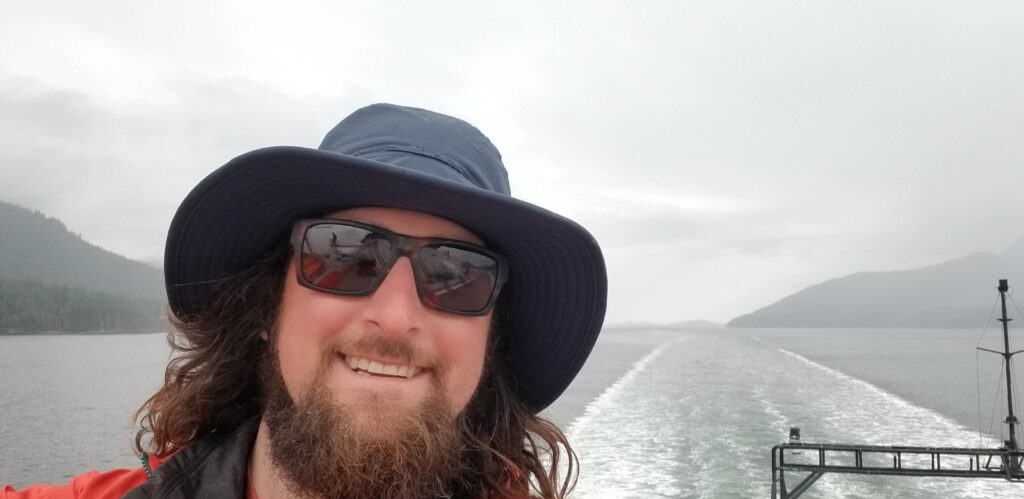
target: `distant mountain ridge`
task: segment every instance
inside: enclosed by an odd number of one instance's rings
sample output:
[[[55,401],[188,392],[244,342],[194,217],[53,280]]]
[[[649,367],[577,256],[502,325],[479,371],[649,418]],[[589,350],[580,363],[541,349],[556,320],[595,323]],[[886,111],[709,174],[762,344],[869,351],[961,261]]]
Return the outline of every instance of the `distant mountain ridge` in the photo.
[[[932,328],[985,326],[997,297],[996,288],[998,279],[1008,278],[1011,286],[1019,286],[1024,290],[1024,238],[1003,253],[979,252],[935,265],[910,270],[881,272],[863,272],[813,285],[754,312],[740,316],[728,322],[729,327],[909,327]]]
[[[667,324],[663,324],[646,321],[631,321],[622,323],[606,324],[603,328],[604,331],[615,332],[634,331],[657,330],[671,330],[710,329],[724,328],[724,324],[714,322],[705,320],[688,320],[686,321],[679,321]]]
[[[163,274],[159,269],[119,255],[84,241],[81,237],[68,231],[62,222],[38,212],[0,201],[0,280],[13,281],[32,281],[53,286],[64,286],[102,292],[125,298],[164,299]]]

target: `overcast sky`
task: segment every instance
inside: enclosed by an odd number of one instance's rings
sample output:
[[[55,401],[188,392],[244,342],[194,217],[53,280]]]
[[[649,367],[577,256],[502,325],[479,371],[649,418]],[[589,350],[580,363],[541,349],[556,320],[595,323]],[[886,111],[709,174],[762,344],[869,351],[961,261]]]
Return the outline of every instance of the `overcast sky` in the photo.
[[[939,262],[977,250],[1001,251],[1024,235],[1024,7],[1021,2],[560,2],[287,2],[154,2],[134,0],[98,2],[6,2],[0,18],[0,199],[54,215],[89,242],[139,260],[160,261],[168,224],[179,202],[202,177],[237,154],[268,145],[316,146],[335,122],[364,104],[381,101],[425,107],[466,119],[484,131],[503,153],[515,196],[574,218],[596,235],[606,254],[610,283],[608,321],[728,320],[823,280],[860,271],[905,269]]]

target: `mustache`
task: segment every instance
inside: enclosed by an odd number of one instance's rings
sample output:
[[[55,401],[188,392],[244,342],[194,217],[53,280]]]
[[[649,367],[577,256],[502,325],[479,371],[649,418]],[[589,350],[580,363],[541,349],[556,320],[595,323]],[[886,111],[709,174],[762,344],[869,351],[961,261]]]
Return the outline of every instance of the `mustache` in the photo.
[[[382,357],[429,369],[437,370],[441,367],[436,356],[417,348],[407,339],[375,334],[362,334],[355,338],[343,339],[338,340],[325,351],[325,362],[332,362],[334,356],[341,353],[352,355],[368,357]]]

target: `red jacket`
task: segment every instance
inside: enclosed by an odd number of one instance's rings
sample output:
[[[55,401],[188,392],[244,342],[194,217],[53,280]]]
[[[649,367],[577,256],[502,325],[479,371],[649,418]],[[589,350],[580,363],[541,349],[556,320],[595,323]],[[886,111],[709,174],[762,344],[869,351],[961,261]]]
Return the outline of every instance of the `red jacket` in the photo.
[[[157,497],[166,499],[225,498],[254,498],[255,494],[246,477],[248,457],[256,431],[256,423],[250,423],[232,432],[212,434],[189,445],[172,455],[162,459],[149,456],[148,465],[153,474],[151,479],[144,468],[115,470],[103,473],[92,471],[74,478],[66,485],[36,485],[17,492],[9,486],[0,491],[0,499],[121,499],[124,495],[137,499]]]
[[[130,490],[149,480],[144,468],[140,467],[133,469],[120,469],[100,473],[94,470],[75,477],[68,483],[63,485],[34,485],[17,492],[12,486],[5,486],[0,492],[0,499],[119,499]],[[149,455],[148,462],[150,469],[155,469],[170,457],[160,459]]]

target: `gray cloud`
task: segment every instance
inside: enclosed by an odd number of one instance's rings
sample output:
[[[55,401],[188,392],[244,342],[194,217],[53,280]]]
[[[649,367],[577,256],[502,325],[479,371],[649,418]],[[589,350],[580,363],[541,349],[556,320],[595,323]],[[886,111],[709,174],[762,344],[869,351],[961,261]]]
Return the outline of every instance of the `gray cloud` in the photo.
[[[0,122],[0,198],[44,211],[65,221],[90,241],[117,252],[145,260],[158,260],[162,252],[164,235],[177,204],[201,178],[237,154],[268,145],[303,145],[315,148],[333,106],[351,107],[355,104],[333,100],[329,106],[321,98],[294,98],[275,88],[255,82],[240,80],[219,80],[193,77],[184,81],[173,79],[154,89],[153,100],[118,109],[106,105],[83,93],[65,89],[48,89],[39,82],[5,80],[0,97],[0,114],[11,118]]]
[[[434,108],[467,119],[485,130],[504,153],[516,195],[577,219],[594,233],[607,252],[611,283],[610,320],[728,319],[821,280],[862,270],[909,268],[983,249],[1000,250],[1024,234],[1024,197],[1019,196],[1024,118],[1024,74],[1020,70],[1024,9],[1016,3],[822,2],[653,2],[637,5],[606,2],[525,2],[501,6],[473,5],[359,4],[332,2],[282,8],[269,3],[156,6],[33,2],[14,9],[0,24],[0,44],[16,48],[0,58],[0,198],[43,210],[98,244],[136,258],[157,258],[173,211],[188,190],[208,172],[241,152],[278,143],[313,146],[339,118],[367,102],[388,101]],[[31,27],[47,25],[46,37]]]

